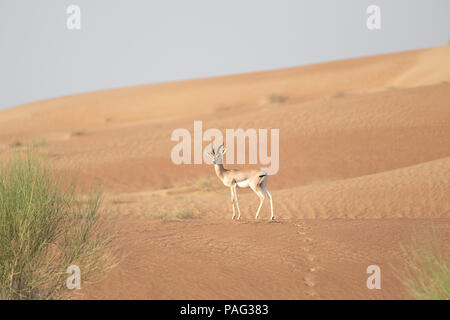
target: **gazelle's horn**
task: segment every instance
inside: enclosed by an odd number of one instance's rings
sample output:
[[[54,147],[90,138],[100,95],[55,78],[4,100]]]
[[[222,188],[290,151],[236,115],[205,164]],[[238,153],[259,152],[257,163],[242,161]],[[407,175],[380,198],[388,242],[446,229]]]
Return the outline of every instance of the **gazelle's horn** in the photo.
[[[223,142],[218,148],[217,150],[217,154],[219,154],[220,149],[224,147],[224,146]]]

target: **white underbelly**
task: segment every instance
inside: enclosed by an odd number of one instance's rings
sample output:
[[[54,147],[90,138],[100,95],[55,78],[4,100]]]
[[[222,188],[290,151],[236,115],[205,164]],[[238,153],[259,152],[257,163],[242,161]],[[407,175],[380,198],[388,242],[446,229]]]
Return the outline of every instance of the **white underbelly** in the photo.
[[[240,182],[237,182],[237,186],[241,188],[245,188],[249,187],[249,180],[247,179],[248,180],[244,180]]]

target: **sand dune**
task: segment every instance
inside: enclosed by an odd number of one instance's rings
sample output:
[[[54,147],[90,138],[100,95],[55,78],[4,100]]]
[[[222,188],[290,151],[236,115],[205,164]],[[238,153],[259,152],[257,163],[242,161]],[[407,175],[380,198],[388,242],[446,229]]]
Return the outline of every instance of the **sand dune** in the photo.
[[[293,212],[292,217],[309,218],[439,218],[450,217],[450,158],[445,158],[405,168],[354,178],[327,183],[319,183],[308,186],[291,189],[284,196],[288,199],[297,199],[290,204],[287,200],[288,211]]]
[[[382,250],[402,241],[408,243],[412,230],[418,227],[417,238],[426,237],[428,226],[434,223],[448,236],[450,211],[450,46],[368,57],[272,71],[108,90],[56,98],[0,111],[0,157],[14,150],[12,142],[31,143],[60,170],[78,174],[83,182],[104,185],[105,201],[102,212],[117,223],[118,243],[127,254],[122,263],[107,276],[107,280],[85,290],[86,297],[106,298],[404,298],[409,296],[390,272],[387,276],[390,282],[382,293],[368,292],[364,285],[365,274],[358,271],[374,260],[386,266],[400,258],[398,249]],[[278,223],[252,222],[258,203],[257,197],[247,190],[240,192],[240,205],[244,218],[241,223],[232,223],[229,191],[220,183],[209,165],[175,165],[170,161],[171,133],[175,128],[185,128],[193,132],[193,120],[203,120],[203,128],[280,128],[280,171],[268,181],[275,200],[275,211]],[[186,216],[179,221],[159,222],[179,215]],[[268,219],[269,211],[267,202],[261,217]],[[367,254],[375,247],[373,257]]]
[[[212,78],[124,88],[68,96],[34,103],[1,112],[0,124],[6,129],[1,131],[3,138],[6,133],[26,135],[30,133],[39,133],[56,130],[65,131],[93,127],[105,127],[109,118],[113,124],[158,119],[164,122],[190,116],[203,116],[222,110],[243,110],[247,111],[260,109],[260,102],[272,94],[286,95],[291,103],[298,103],[344,92],[364,92],[389,88],[396,85],[406,87],[437,84],[446,81],[450,78],[450,67],[447,62],[450,51],[448,46],[429,49],[332,62],[280,70]],[[26,121],[27,126],[20,128],[10,123],[16,121]],[[64,104],[64,112],[59,108]]]

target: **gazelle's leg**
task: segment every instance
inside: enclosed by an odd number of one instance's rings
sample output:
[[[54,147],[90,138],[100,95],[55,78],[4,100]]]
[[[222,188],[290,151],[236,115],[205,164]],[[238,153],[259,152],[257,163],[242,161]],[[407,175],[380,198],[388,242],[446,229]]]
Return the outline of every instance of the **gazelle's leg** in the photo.
[[[232,220],[236,219],[235,218],[235,199],[234,194],[233,187],[230,187],[231,196],[231,200],[233,213]]]
[[[260,200],[260,203],[255,216],[255,219],[258,219],[260,211],[262,207],[264,200],[264,196],[262,192],[257,189],[259,188],[257,188],[252,190],[256,193]]]
[[[233,187],[234,193],[236,204],[237,209],[238,213],[238,218],[236,219],[240,220],[241,214],[238,201],[237,190],[237,184],[234,184]]]
[[[266,194],[270,201],[271,213],[271,220],[275,219],[274,218],[273,205],[272,197],[271,195],[267,190],[265,185],[262,185],[261,188],[265,194]]]

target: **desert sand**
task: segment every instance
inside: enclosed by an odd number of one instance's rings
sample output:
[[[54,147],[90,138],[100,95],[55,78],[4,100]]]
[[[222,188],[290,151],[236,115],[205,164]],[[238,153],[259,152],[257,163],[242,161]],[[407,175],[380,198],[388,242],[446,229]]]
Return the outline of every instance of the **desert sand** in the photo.
[[[105,196],[101,214],[113,222],[120,262],[97,282],[84,284],[76,298],[97,299],[407,299],[412,297],[393,271],[403,263],[400,246],[429,241],[432,228],[443,242],[450,241],[450,46],[331,62],[279,70],[114,89],[68,96],[37,102],[0,111],[0,156],[12,151],[14,142],[33,145],[61,171],[68,171],[85,184],[103,186]],[[174,165],[169,157],[175,142],[169,141],[173,129],[185,128],[193,132],[193,120],[203,120],[203,128],[280,128],[280,170],[269,179],[268,188],[273,195],[276,220],[270,223],[268,200],[264,205],[259,221],[253,219],[259,200],[250,190],[239,190],[239,203],[244,219],[232,222],[229,190],[219,182],[211,165]],[[366,286],[366,267],[372,264],[380,266],[382,273],[382,290],[369,290]],[[226,168],[248,167],[224,164]]]

